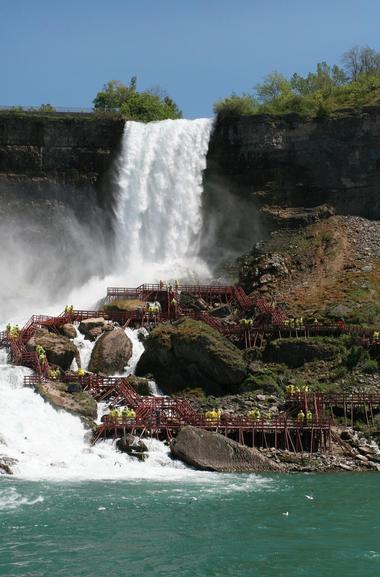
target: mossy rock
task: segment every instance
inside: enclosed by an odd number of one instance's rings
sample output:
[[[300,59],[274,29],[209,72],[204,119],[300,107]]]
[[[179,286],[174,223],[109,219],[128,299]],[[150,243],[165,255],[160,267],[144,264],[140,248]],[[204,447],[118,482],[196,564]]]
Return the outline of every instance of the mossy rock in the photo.
[[[184,389],[201,388],[209,394],[219,394],[236,391],[239,385],[247,375],[247,365],[241,351],[219,332],[202,322],[189,319],[185,319],[173,325],[158,325],[144,341],[145,350],[137,366],[136,374],[141,375],[152,374],[161,388],[169,392],[177,392]]]
[[[309,362],[323,360],[325,361],[335,359],[340,362],[342,357],[343,349],[342,345],[338,342],[330,342],[326,339],[316,338],[295,338],[291,339],[278,339],[271,342],[265,349],[263,355],[263,361],[269,363],[285,364],[288,368],[297,368]]]

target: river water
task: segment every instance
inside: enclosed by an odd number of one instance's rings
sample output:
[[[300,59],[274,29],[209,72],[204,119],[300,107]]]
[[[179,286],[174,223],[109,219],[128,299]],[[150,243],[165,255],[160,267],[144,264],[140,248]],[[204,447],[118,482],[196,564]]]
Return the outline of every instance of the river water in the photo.
[[[0,487],[0,575],[8,577],[92,577],[96,575],[111,577],[377,577],[380,573],[380,551],[378,503],[380,498],[380,487],[377,474],[275,475],[220,475],[194,472],[193,476],[179,480],[136,480],[130,481],[59,483],[1,479]]]

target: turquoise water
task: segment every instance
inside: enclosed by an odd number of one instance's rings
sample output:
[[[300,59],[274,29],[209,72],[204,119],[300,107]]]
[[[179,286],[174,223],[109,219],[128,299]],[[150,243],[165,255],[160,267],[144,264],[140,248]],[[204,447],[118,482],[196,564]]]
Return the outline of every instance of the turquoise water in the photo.
[[[57,577],[252,577],[380,577],[380,477],[376,474],[310,475],[248,476],[201,474],[197,480],[176,482],[134,481],[55,483],[0,479],[0,576]]]

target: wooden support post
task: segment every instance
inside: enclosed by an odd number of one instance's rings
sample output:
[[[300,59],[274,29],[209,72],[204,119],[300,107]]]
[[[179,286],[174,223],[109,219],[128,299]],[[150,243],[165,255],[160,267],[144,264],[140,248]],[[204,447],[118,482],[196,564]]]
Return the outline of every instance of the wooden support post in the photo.
[[[364,402],[364,408],[366,420],[367,426],[369,425],[369,420],[368,416],[367,407],[365,401]]]
[[[372,403],[371,401],[369,405],[370,409],[371,415],[372,426],[374,426],[374,417]]]
[[[345,426],[347,426],[347,407],[345,399],[343,403],[344,413],[344,418]]]
[[[297,430],[297,439],[299,443],[299,446],[301,450],[301,454],[303,455],[303,445],[301,437],[299,427]]]

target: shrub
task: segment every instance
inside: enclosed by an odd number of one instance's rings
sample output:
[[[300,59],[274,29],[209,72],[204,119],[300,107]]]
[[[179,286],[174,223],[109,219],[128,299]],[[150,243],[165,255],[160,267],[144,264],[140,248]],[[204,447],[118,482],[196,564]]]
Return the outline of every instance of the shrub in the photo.
[[[252,115],[258,112],[258,104],[255,99],[251,96],[246,94],[239,96],[233,93],[231,96],[224,99],[220,100],[215,103],[213,108],[215,113],[217,113],[220,117],[224,117],[246,115]]]
[[[375,359],[368,359],[362,364],[361,368],[364,373],[369,374],[375,373],[378,369],[379,368],[378,363]]]
[[[368,352],[361,347],[353,346],[348,353],[344,359],[342,364],[347,367],[348,370],[351,371],[361,362],[369,360],[369,356]]]

